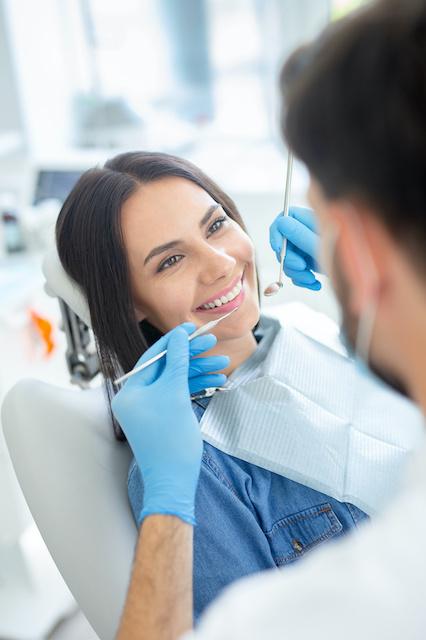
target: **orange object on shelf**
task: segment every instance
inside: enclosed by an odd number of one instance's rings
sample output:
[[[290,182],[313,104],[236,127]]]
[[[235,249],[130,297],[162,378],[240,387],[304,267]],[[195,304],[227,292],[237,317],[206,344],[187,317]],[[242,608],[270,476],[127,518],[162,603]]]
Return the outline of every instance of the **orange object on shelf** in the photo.
[[[31,320],[42,340],[46,348],[45,356],[49,356],[53,351],[55,347],[55,342],[53,338],[53,325],[48,319],[43,317],[33,309],[30,309],[29,312]]]

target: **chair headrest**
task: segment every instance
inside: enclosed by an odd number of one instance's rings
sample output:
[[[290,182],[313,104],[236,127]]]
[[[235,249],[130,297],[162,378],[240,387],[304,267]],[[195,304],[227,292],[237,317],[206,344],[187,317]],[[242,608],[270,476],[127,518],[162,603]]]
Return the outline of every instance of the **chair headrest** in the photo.
[[[71,279],[65,271],[60,261],[57,250],[55,246],[45,255],[42,266],[42,270],[46,281],[44,287],[45,291],[49,296],[61,298],[84,323],[91,327],[91,322],[89,309],[86,297],[77,283]]]

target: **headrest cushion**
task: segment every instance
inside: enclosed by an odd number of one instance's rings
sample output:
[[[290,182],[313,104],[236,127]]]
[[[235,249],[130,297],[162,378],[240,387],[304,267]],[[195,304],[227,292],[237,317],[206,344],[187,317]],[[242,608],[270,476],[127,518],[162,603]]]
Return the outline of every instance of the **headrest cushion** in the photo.
[[[86,324],[91,328],[91,322],[89,309],[86,298],[80,287],[66,273],[61,263],[55,246],[45,255],[42,266],[42,270],[46,280],[44,288],[46,292],[49,296],[61,298],[81,319]]]

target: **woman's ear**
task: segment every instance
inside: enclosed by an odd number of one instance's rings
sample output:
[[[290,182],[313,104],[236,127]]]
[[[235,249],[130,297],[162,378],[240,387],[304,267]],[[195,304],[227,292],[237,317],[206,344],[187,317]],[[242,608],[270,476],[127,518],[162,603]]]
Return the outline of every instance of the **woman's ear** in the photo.
[[[137,321],[139,322],[143,321],[146,317],[146,313],[142,310],[140,306],[136,305],[135,306],[135,313]]]

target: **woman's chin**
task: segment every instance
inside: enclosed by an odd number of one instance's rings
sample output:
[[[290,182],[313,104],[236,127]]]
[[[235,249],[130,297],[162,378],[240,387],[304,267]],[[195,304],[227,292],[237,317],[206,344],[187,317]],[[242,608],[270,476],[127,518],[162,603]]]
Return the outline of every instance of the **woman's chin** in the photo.
[[[257,302],[249,305],[245,304],[228,318],[221,323],[214,329],[214,333],[218,339],[218,341],[223,340],[239,339],[244,337],[251,333],[258,322],[260,317],[260,309]]]

